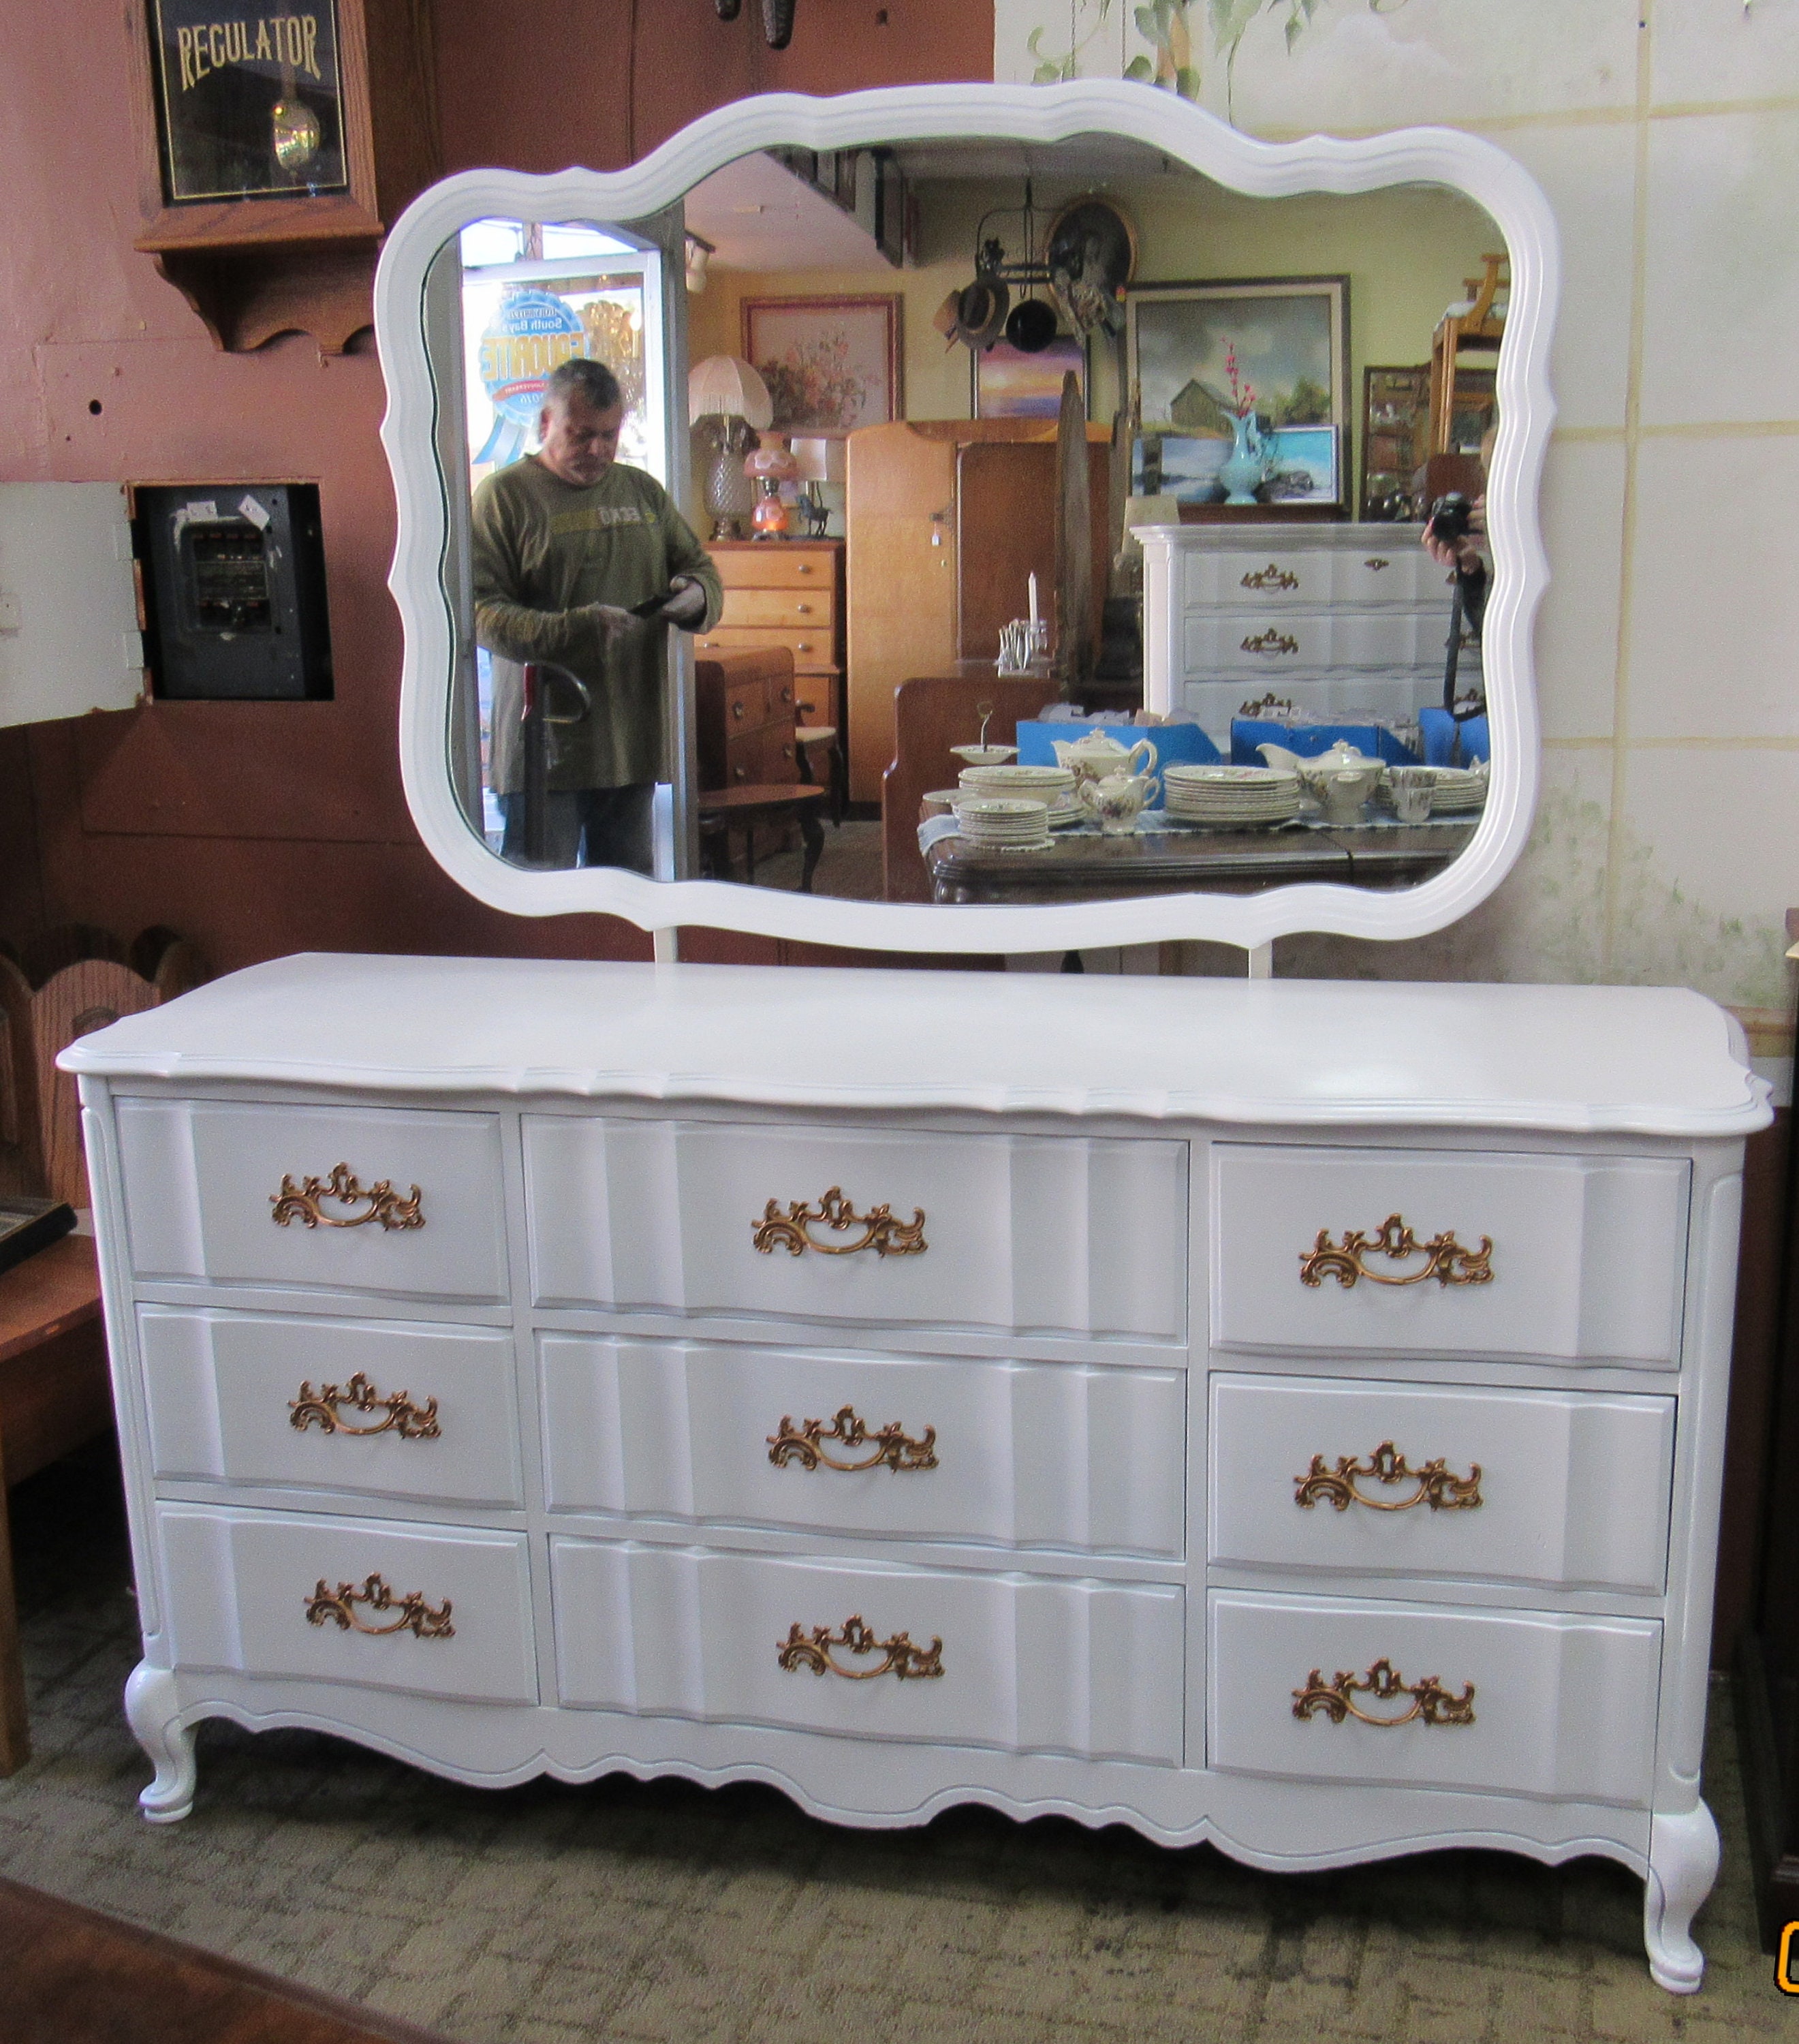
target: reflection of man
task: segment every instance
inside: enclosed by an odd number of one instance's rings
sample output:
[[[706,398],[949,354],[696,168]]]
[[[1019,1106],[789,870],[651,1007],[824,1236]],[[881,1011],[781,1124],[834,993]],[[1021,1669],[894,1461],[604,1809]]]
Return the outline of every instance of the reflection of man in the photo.
[[[1484,489],[1463,510],[1434,511],[1421,536],[1421,543],[1433,560],[1453,571],[1460,585],[1467,625],[1475,638],[1479,638],[1491,574],[1483,545],[1486,536],[1486,500]],[[1479,460],[1483,479],[1489,471],[1496,428],[1489,427],[1479,443]]]
[[[492,781],[505,818],[503,856],[524,853],[521,663],[550,663],[577,678],[586,695],[551,677],[547,851],[551,865],[609,864],[652,870],[650,810],[663,760],[664,620],[697,631],[715,621],[723,604],[718,572],[662,488],[649,474],[615,460],[624,410],[618,380],[604,364],[577,357],[562,364],[547,378],[539,424],[540,451],[487,477],[474,493],[472,540],[476,639],[494,655]],[[667,597],[647,620],[631,615],[632,607]]]

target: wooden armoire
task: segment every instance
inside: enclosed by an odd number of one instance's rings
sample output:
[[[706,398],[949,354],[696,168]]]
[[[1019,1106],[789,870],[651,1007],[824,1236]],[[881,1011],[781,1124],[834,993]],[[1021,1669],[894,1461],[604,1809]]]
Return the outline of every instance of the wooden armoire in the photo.
[[[846,505],[850,793],[853,801],[877,801],[894,745],[893,693],[904,680],[950,670],[957,660],[995,659],[1001,625],[1026,613],[1029,574],[1036,573],[1043,614],[1053,619],[1057,421],[1053,419],[907,421],[857,431],[849,438]],[[1087,426],[1095,628],[1109,570],[1107,516],[1110,447],[1107,428]]]

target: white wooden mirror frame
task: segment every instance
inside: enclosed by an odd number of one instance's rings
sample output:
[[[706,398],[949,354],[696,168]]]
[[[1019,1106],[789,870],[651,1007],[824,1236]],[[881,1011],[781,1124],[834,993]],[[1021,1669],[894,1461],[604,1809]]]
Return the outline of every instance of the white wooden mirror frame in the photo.
[[[1547,367],[1559,287],[1559,243],[1549,204],[1526,171],[1494,145],[1454,130],[1422,127],[1352,141],[1320,136],[1283,145],[1257,143],[1168,93],[1122,82],[1088,81],[1054,87],[960,85],[860,93],[826,100],[784,94],[743,99],[706,115],[628,169],[603,174],[575,169],[546,177],[486,169],[453,175],[422,194],[397,221],[382,250],[375,284],[376,333],[389,398],[382,432],[399,501],[392,588],[405,630],[399,735],[405,796],[425,845],[458,884],[489,905],[524,916],[605,912],[651,931],[696,925],[846,946],[925,951],[1005,953],[1194,938],[1253,947],[1303,930],[1390,940],[1421,936],[1456,921],[1492,892],[1521,855],[1532,822],[1540,769],[1531,634],[1549,574],[1537,518],[1538,489],[1554,413]],[[444,244],[469,221],[486,217],[623,221],[652,215],[731,160],[781,144],[826,152],[898,140],[1004,137],[1047,144],[1105,131],[1130,135],[1232,190],[1256,197],[1361,193],[1397,183],[1429,182],[1456,188],[1484,208],[1502,232],[1510,257],[1511,298],[1497,376],[1501,425],[1489,476],[1486,515],[1496,570],[1483,636],[1493,749],[1491,791],[1468,847],[1437,876],[1393,892],[1312,882],[1243,897],[1197,892],[1049,906],[936,906],[843,901],[710,880],[659,882],[616,868],[521,870],[489,851],[458,806],[447,746],[454,634],[439,575],[448,540],[443,480],[436,465],[436,391],[425,347],[425,272]]]

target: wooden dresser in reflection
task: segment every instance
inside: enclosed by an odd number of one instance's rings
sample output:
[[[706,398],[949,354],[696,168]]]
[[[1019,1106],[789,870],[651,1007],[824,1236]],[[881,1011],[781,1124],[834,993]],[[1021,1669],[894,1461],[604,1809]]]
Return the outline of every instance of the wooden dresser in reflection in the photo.
[[[832,726],[842,732],[844,700],[844,543],[839,540],[716,541],[708,546],[724,586],[725,605],[719,623],[696,642],[699,655],[784,647],[792,654],[800,723],[809,727]]]
[[[700,788],[705,791],[749,786],[774,786],[800,779],[796,741],[796,678],[791,655],[784,647],[777,646],[715,655],[701,652],[696,662],[696,742]]]

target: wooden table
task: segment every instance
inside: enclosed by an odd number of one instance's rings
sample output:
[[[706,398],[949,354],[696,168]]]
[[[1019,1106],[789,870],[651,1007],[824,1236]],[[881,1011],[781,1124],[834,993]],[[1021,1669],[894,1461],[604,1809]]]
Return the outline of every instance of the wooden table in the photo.
[[[1371,889],[1414,884],[1443,868],[1464,849],[1475,824],[1472,818],[1465,822],[1272,830],[1161,832],[1109,837],[1092,832],[1064,831],[1041,851],[988,848],[954,836],[942,839],[924,855],[938,903],[1015,905],[1201,891],[1246,893],[1302,882],[1326,881]]]
[[[0,1275],[0,1501],[9,1488],[110,1427],[113,1412],[94,1247],[91,1239],[71,1235],[58,1241]],[[0,1508],[0,1777],[13,1773],[28,1758],[29,1749],[7,1514]]]
[[[754,832],[757,823],[797,820],[804,851],[799,891],[809,893],[823,844],[823,832],[816,812],[829,791],[816,784],[796,782],[742,786],[700,792],[696,797],[702,854],[711,878],[732,879],[729,832],[737,828],[744,832],[746,879],[753,884],[755,876]]]

